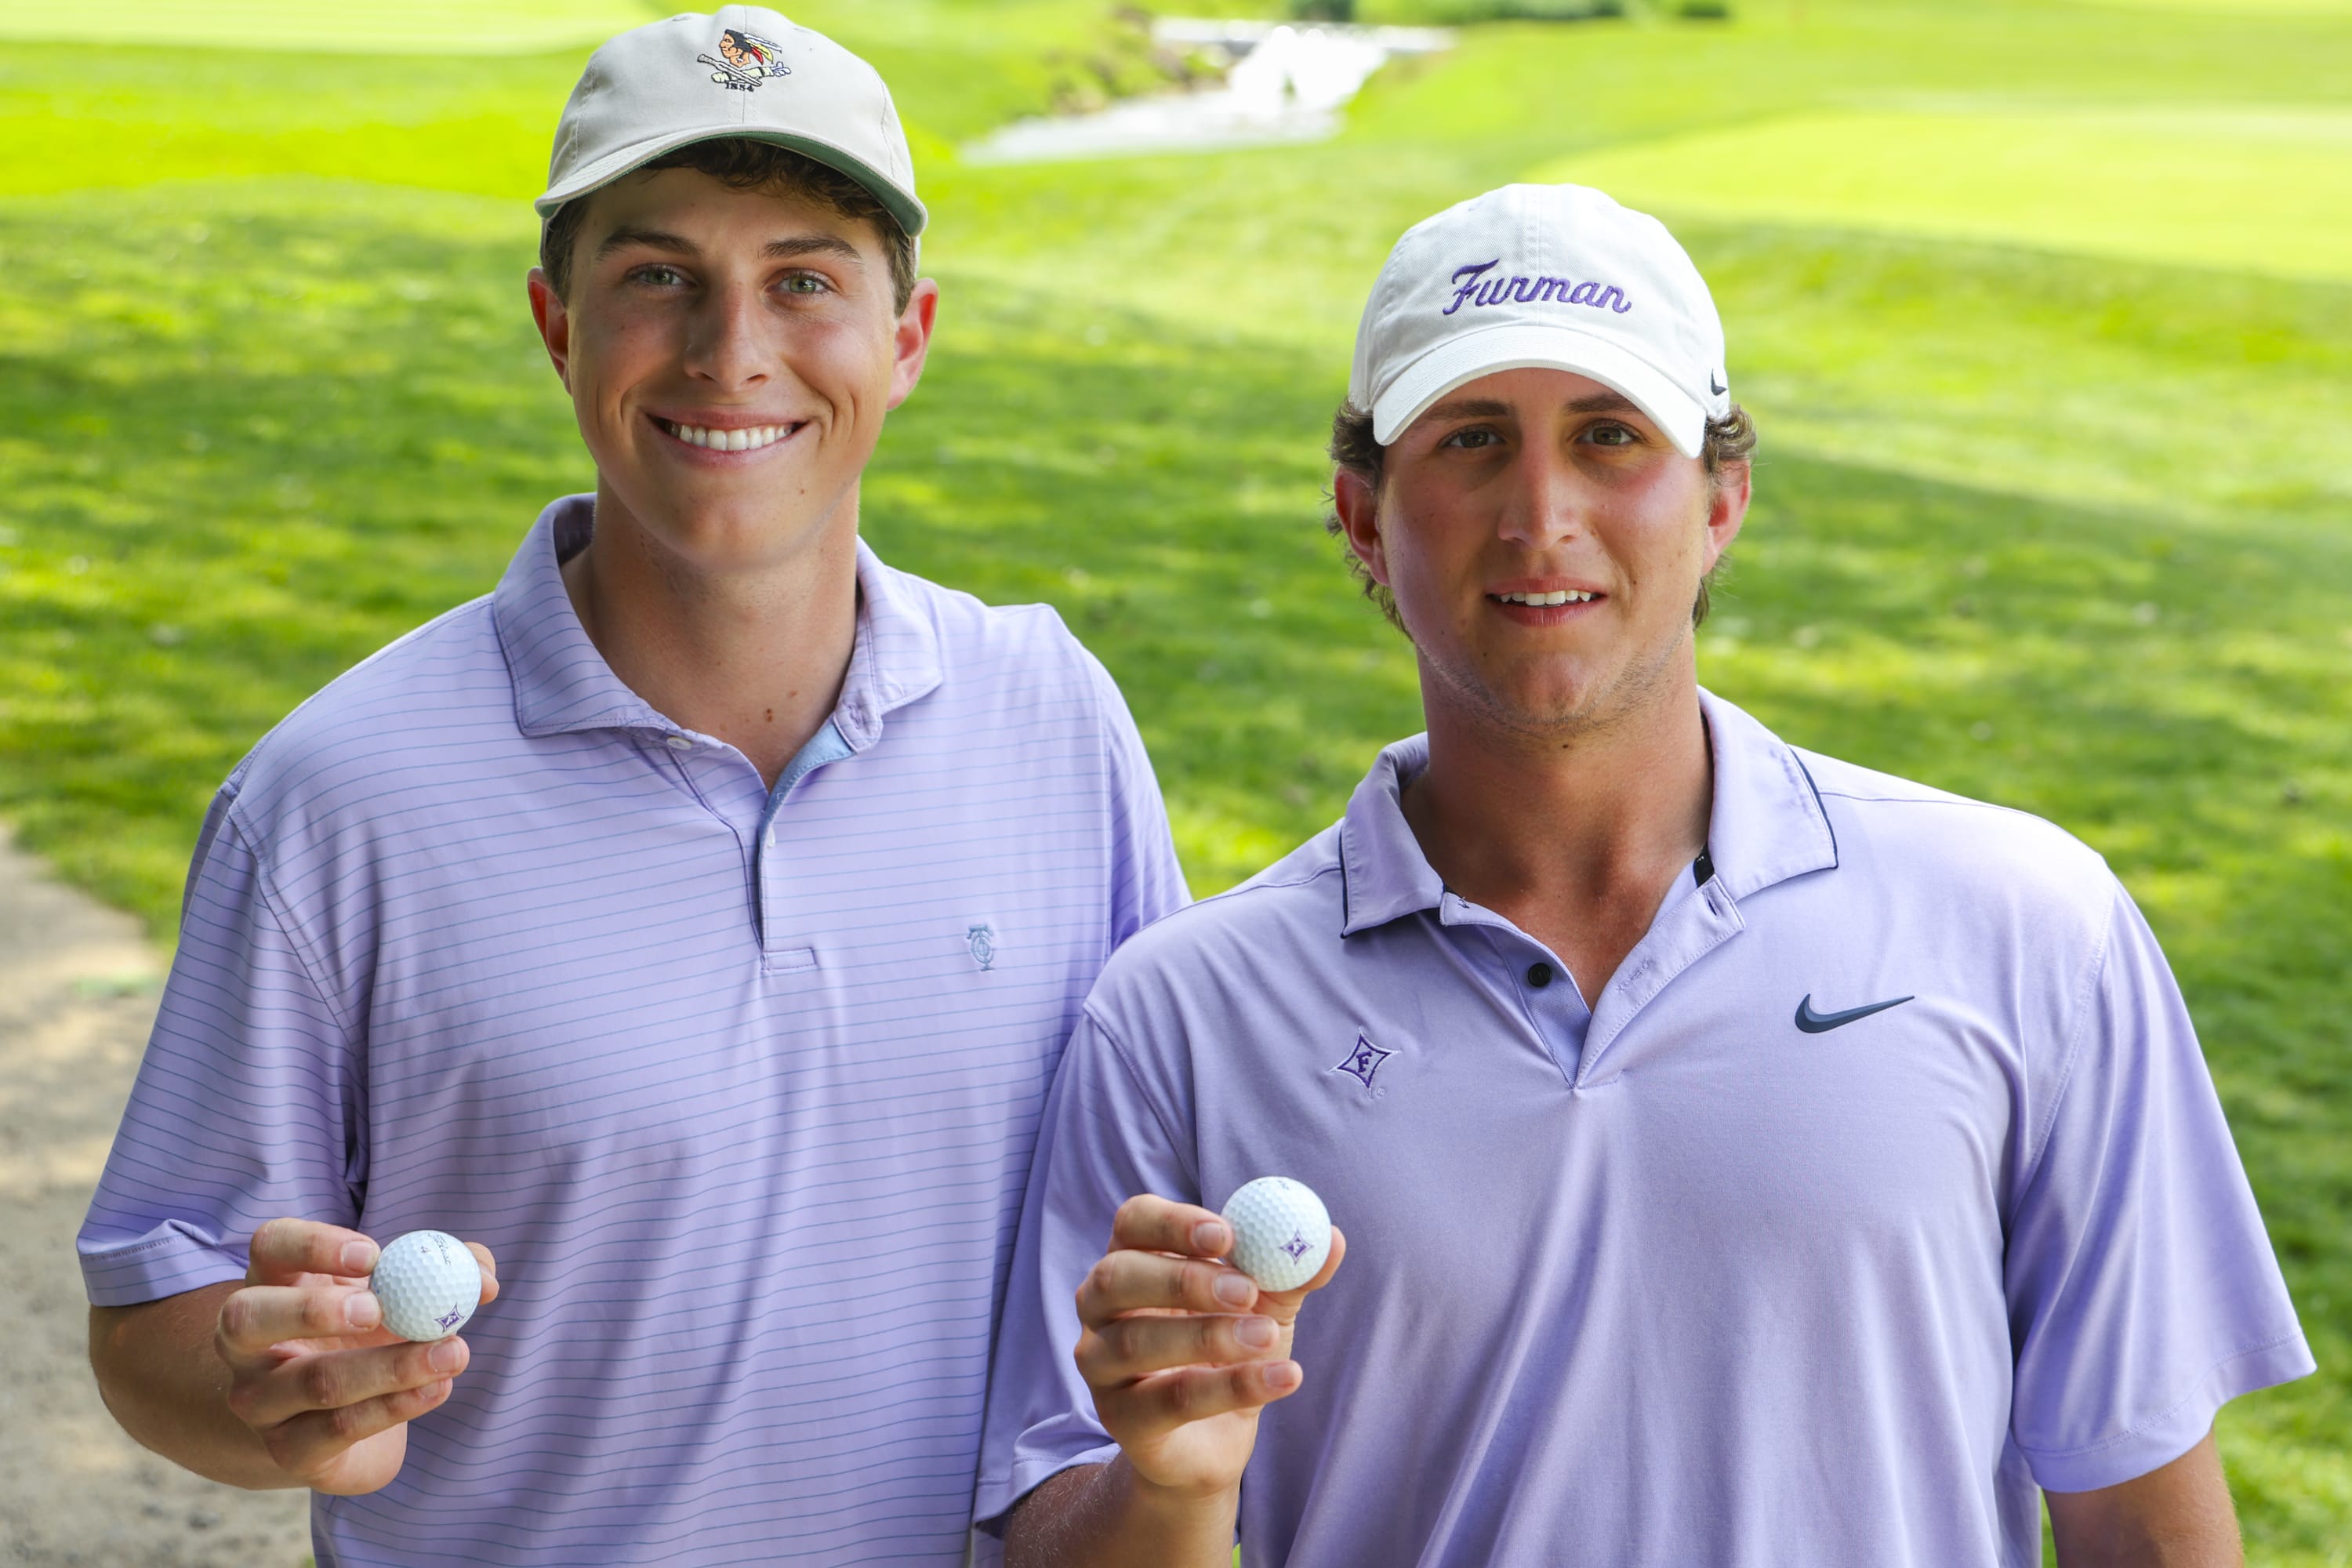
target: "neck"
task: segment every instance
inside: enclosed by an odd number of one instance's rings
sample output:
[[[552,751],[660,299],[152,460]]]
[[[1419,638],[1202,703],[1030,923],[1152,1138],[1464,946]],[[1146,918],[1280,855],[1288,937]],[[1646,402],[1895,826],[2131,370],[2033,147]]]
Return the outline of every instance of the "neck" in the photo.
[[[566,590],[590,639],[622,682],[675,723],[731,743],[751,762],[771,789],[793,756],[825,723],[836,703],[856,641],[856,497],[850,496],[844,521],[814,535],[806,548],[745,570],[703,571],[643,528],[604,485],[599,485],[595,530],[589,545],[563,565]]]
[[[1639,708],[1578,732],[1540,737],[1505,729],[1446,703],[1428,702],[1430,763],[1405,793],[1403,814],[1433,868],[1453,892],[1509,919],[1566,960],[1590,1002],[1647,929],[1677,877],[1706,847],[1712,803],[1712,760],[1694,677],[1668,682]]]

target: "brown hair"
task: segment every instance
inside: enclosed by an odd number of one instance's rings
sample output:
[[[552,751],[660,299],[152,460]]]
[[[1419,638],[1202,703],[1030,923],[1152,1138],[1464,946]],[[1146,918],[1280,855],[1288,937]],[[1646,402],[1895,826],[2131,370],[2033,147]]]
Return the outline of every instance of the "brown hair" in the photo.
[[[733,190],[798,195],[849,219],[866,221],[875,229],[888,259],[896,315],[904,312],[917,281],[917,246],[887,207],[864,185],[840,171],[791,149],[745,137],[725,137],[688,143],[640,166],[643,173],[684,168],[708,174]],[[543,225],[540,262],[558,296],[569,300],[572,257],[593,192],[564,204]]]
[[[1373,415],[1350,402],[1343,401],[1334,416],[1328,451],[1336,468],[1360,478],[1377,493],[1383,479],[1385,449],[1375,438]],[[1758,441],[1757,428],[1744,407],[1735,403],[1726,416],[1706,423],[1700,457],[1712,487],[1719,483],[1725,468],[1750,461]],[[1362,584],[1364,594],[1399,631],[1405,630],[1391,591],[1375,581],[1347,539],[1335,504],[1325,519],[1326,531],[1340,540],[1350,570]],[[1713,568],[1699,584],[1692,613],[1693,626],[1702,624],[1708,612]]]

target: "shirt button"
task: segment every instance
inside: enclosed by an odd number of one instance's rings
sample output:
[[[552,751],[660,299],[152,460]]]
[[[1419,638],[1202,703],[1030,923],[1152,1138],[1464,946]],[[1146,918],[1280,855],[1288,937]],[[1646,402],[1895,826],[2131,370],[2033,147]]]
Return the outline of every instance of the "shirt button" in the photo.
[[[1526,973],[1527,983],[1533,988],[1540,989],[1549,986],[1554,977],[1553,967],[1547,963],[1538,962],[1529,966]]]
[[[675,751],[683,752],[690,750],[694,743],[690,738],[681,735],[672,735],[667,738],[667,745]]]
[[[764,847],[772,849],[776,844],[776,832],[772,828],[764,833]]]

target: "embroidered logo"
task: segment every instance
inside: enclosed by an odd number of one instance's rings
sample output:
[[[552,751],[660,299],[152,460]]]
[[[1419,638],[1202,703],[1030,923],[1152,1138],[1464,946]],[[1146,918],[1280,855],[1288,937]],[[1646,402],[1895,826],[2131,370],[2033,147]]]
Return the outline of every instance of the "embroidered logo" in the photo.
[[[1794,1017],[1795,1026],[1801,1031],[1810,1034],[1827,1032],[1901,1005],[1916,998],[1909,995],[1824,1015],[1815,1013],[1811,1006],[1811,997],[1808,994],[1801,1002]]]
[[[969,926],[966,935],[968,948],[974,962],[980,970],[985,972],[991,969],[998,951],[992,925],[983,922]]]
[[[1347,1058],[1329,1070],[1347,1073],[1356,1078],[1369,1089],[1372,1087],[1374,1078],[1381,1064],[1394,1053],[1373,1045],[1365,1034],[1360,1033],[1352,1048]]]
[[[1632,311],[1633,304],[1617,286],[1556,277],[1487,277],[1499,264],[1499,258],[1480,264],[1467,264],[1454,270],[1449,280],[1455,289],[1453,300],[1440,314],[1452,316],[1466,303],[1477,308],[1507,303],[1553,303],[1588,307],[1621,314]]]
[[[698,55],[698,61],[718,68],[709,79],[731,90],[753,91],[771,79],[789,75],[791,69],[781,63],[781,47],[772,40],[740,29],[726,28],[720,32],[717,55]]]

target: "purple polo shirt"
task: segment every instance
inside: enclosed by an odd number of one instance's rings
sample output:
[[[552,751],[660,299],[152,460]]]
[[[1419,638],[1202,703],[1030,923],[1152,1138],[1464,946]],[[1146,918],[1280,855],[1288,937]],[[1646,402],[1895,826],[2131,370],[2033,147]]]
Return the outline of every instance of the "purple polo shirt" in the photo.
[[[427,1226],[485,1242],[498,1254],[503,1292],[466,1330],[474,1357],[448,1405],[415,1422],[399,1479],[375,1495],[314,1500],[320,1564],[962,1563],[994,1321],[1047,1083],[1087,990],[1113,947],[1185,897],[1150,763],[1113,683],[1046,607],[994,608],[890,569],[861,548],[856,648],[832,722],[772,797],[743,754],[656,713],[616,679],[581,630],[557,570],[591,530],[590,497],[551,506],[493,595],[454,610],[342,676],[264,738],[219,793],[194,858],[182,942],[153,1037],[79,1245],[93,1302],[134,1304],[243,1276],[251,1230],[273,1215],[305,1215],[390,1237]]]
[[[1299,1320],[1302,1391],[1266,1411],[1241,1497],[1243,1561],[1301,1568],[1593,1563],[1612,1567],[2040,1563],[2036,1486],[2085,1490],[2135,1478],[2189,1449],[2226,1399],[2313,1368],[2179,994],[2147,927],[2098,856],[2048,823],[1790,749],[1730,704],[1706,698],[1716,775],[1706,880],[1689,871],[1588,1012],[1559,958],[1505,920],[1445,890],[1400,814],[1398,788],[1427,762],[1421,739],[1385,751],[1339,823],[1243,887],[1163,921],[1113,958],[1063,1061],[1024,1218],[985,1440],[977,1517],[991,1521],[1057,1469],[1113,1456],[1073,1367],[1074,1292],[1127,1195],[1148,1192],[1217,1206],[1249,1178],[1285,1173],[1313,1185],[1349,1239],[1346,1264]]]

